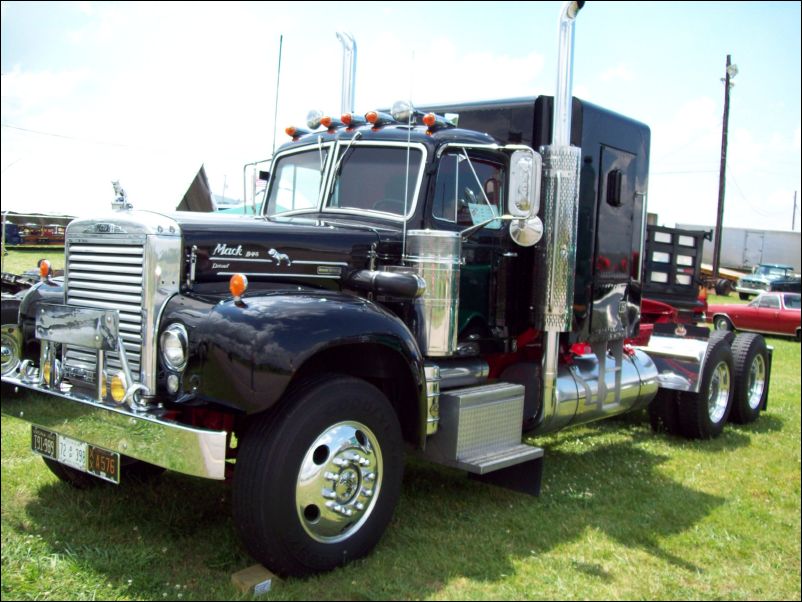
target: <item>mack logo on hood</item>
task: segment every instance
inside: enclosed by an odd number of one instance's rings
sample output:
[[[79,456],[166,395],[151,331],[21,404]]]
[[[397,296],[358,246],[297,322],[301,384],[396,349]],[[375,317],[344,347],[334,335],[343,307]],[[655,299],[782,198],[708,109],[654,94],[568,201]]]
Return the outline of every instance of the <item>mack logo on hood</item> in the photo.
[[[235,248],[230,248],[224,243],[219,243],[215,248],[213,254],[215,256],[235,256],[239,257],[242,256],[242,245],[239,245]]]

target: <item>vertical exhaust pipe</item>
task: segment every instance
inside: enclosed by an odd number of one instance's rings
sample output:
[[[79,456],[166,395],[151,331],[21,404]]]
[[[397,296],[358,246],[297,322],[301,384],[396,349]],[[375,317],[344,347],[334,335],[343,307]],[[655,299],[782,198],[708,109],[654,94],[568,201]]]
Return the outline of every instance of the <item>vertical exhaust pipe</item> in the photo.
[[[541,300],[540,325],[546,334],[543,364],[543,414],[538,429],[546,431],[556,412],[558,402],[556,384],[558,365],[560,332],[570,331],[573,313],[574,277],[576,258],[576,245],[581,149],[570,146],[571,131],[574,24],[576,17],[585,2],[569,1],[564,5],[560,21],[557,85],[554,102],[552,145],[542,148],[544,177],[544,229],[548,236],[545,247],[546,280],[544,293]]]
[[[342,32],[337,32],[336,35],[343,47],[342,77],[341,82],[342,87],[341,96],[341,113],[349,113],[355,110],[354,98],[355,92],[355,82],[357,51],[357,46],[353,35]]]
[[[570,145],[572,105],[573,53],[574,47],[574,23],[579,11],[584,5],[585,1],[570,1],[565,3],[561,16],[558,49],[558,62],[557,83],[554,104],[554,116],[552,146],[566,146]]]

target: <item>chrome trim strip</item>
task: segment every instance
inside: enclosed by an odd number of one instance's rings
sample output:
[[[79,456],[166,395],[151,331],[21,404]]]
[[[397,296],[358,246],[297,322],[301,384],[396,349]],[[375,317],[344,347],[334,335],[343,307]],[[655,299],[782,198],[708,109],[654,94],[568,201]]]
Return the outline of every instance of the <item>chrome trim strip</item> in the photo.
[[[338,266],[347,267],[350,265],[346,262],[321,261],[311,260],[293,260],[292,263],[302,265],[323,265]]]
[[[426,420],[426,436],[435,434],[438,430],[440,415],[439,405],[441,378],[440,373],[440,367],[436,364],[425,364],[424,371],[426,382],[427,413]]]
[[[3,382],[13,386],[19,386],[43,393],[47,396],[28,396],[16,399],[4,398],[0,412],[79,440],[184,474],[219,480],[225,479],[227,436],[226,431],[213,431],[187,426],[149,414],[131,412],[126,409],[103,405],[81,398],[74,393],[51,391],[15,378],[3,377]]]
[[[234,262],[273,263],[275,263],[273,259],[245,258],[237,258],[227,257],[211,256],[208,260]],[[292,260],[292,264],[305,265],[324,265],[348,267],[350,265],[346,262],[322,261],[312,260]]]
[[[224,276],[231,276],[237,273],[243,274],[247,276],[262,276],[288,278],[305,278],[328,279],[339,279],[341,275],[334,276],[330,275],[299,274],[290,272],[284,273],[253,272],[252,272],[217,272],[217,275]]]

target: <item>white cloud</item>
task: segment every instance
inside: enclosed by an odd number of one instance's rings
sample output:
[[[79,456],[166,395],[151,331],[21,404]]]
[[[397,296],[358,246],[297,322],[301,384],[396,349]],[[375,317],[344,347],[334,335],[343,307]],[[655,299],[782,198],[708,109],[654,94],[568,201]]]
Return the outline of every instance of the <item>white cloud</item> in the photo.
[[[599,77],[600,80],[607,83],[619,81],[629,82],[635,80],[635,74],[627,65],[620,64],[617,66],[609,69],[601,73]]]

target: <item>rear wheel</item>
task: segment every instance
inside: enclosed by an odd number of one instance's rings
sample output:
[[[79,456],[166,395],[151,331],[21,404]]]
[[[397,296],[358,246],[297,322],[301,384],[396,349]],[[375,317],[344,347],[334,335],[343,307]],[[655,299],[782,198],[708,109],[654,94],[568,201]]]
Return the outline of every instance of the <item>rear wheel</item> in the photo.
[[[711,337],[706,354],[698,393],[681,393],[678,410],[680,423],[683,434],[688,438],[716,438],[722,431],[731,411],[733,391],[733,359],[728,337]]]
[[[724,296],[728,296],[732,291],[732,282],[724,278],[722,278],[717,280],[715,287],[716,294]]]
[[[746,333],[738,336],[733,344],[732,348],[734,367],[734,393],[731,420],[737,423],[745,424],[756,420],[768,394],[768,354],[765,341],[761,335]]]
[[[748,300],[750,296],[748,293],[739,292],[739,298],[742,300]]]
[[[333,376],[324,380],[316,380],[295,390],[277,415],[260,417],[243,435],[235,470],[233,496],[234,522],[245,547],[254,558],[280,574],[298,576],[331,569],[369,553],[378,542],[389,523],[399,497],[403,467],[403,444],[400,427],[394,410],[385,396],[371,384],[350,377]]]

